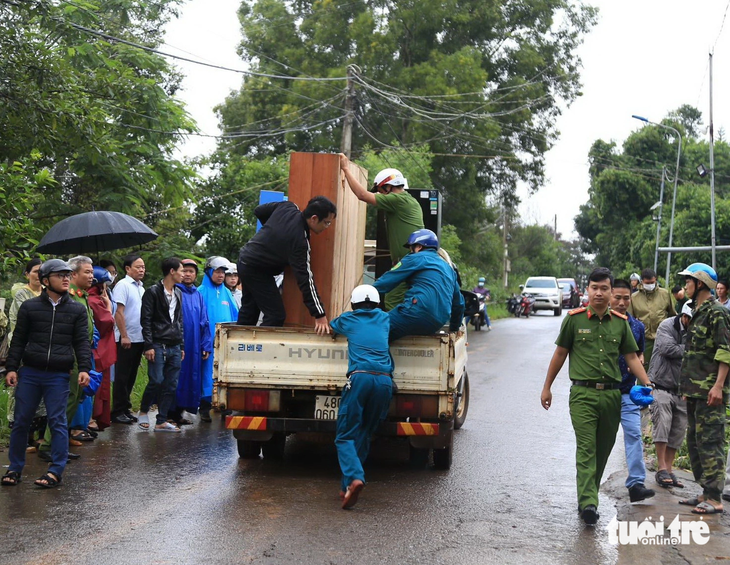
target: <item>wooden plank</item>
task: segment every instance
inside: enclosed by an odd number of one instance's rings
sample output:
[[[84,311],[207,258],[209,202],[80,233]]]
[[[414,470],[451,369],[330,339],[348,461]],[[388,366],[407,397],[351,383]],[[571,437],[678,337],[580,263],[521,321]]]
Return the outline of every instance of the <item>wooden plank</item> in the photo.
[[[315,196],[325,196],[335,203],[338,213],[332,226],[319,235],[311,234],[311,266],[315,282],[329,320],[349,309],[349,296],[353,288],[361,283],[363,270],[366,205],[357,199],[345,182],[339,166],[339,156],[332,154],[306,153],[293,153],[290,160],[289,199],[304,210],[309,200]],[[290,269],[285,269],[283,297],[287,314],[286,326],[313,326],[314,322],[303,302],[301,292]],[[351,163],[351,167],[364,185],[367,185],[367,171]]]

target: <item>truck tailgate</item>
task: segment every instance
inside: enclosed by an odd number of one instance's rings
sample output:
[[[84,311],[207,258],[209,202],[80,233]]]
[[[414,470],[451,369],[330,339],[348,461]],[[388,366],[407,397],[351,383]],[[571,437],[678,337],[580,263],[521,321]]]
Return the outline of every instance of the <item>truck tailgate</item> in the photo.
[[[261,388],[322,389],[339,389],[344,385],[348,366],[346,337],[319,336],[311,330],[283,328],[244,327],[233,324],[219,324],[216,339],[215,377],[222,386],[253,386]],[[444,334],[432,336],[407,336],[390,346],[395,365],[394,379],[401,392],[415,391],[436,393],[447,389],[449,375],[460,375],[463,367],[455,367],[454,354],[449,347],[465,347],[465,338],[450,343],[449,336]]]

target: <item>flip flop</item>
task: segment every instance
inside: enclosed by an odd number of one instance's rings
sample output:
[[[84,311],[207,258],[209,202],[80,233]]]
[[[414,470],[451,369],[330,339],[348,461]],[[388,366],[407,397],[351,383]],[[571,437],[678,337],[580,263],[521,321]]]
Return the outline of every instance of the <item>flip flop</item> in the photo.
[[[691,498],[677,501],[679,502],[677,503],[681,505],[693,506],[697,506],[704,501],[698,497],[693,497],[695,498]]]
[[[181,429],[172,424],[168,422],[164,422],[163,424],[155,425],[154,430],[156,432],[168,432],[177,433],[181,432]]]
[[[723,507],[717,508],[708,502],[700,502],[691,512],[695,514],[703,515],[708,514],[723,514]]]
[[[138,427],[144,430],[148,430],[150,426],[149,423],[149,418],[148,414],[144,414],[140,413],[138,417]]]

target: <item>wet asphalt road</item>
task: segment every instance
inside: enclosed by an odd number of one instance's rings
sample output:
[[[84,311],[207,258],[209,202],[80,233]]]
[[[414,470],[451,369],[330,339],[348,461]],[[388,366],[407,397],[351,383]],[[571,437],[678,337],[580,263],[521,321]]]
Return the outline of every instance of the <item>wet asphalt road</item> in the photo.
[[[616,512],[613,500],[602,493],[598,528],[585,529],[577,516],[574,472],[574,438],[569,422],[567,364],[554,386],[553,407],[545,413],[538,399],[561,319],[543,311],[532,318],[497,321],[494,331],[469,334],[470,409],[466,424],[456,435],[453,467],[450,471],[412,470],[407,463],[407,444],[394,441],[377,441],[367,471],[368,484],[354,510],[345,512],[338,507],[339,473],[332,444],[312,445],[289,438],[284,462],[239,460],[234,440],[217,419],[213,424],[196,424],[179,435],[153,433],[118,425],[103,433],[93,445],[73,449],[83,457],[68,465],[61,489],[46,491],[33,487],[32,482],[46,467],[31,454],[21,486],[0,489],[0,563],[85,563],[104,564],[151,563],[371,564],[376,563],[462,564],[507,563],[616,563],[618,550],[609,544],[605,526]],[[624,466],[622,450],[615,449],[606,476]],[[7,465],[7,453],[0,453],[0,463]]]

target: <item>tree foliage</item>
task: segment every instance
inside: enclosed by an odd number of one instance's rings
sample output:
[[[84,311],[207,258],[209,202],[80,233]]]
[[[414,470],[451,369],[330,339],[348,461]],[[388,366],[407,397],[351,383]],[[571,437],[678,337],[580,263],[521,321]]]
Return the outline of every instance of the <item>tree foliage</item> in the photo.
[[[576,229],[583,239],[584,250],[596,254],[596,263],[611,268],[616,275],[626,276],[645,267],[653,267],[656,242],[656,226],[650,208],[659,201],[662,168],[667,167],[659,246],[668,246],[671,214],[673,185],[679,139],[674,132],[658,126],[648,125],[630,134],[618,152],[615,142],[595,141],[589,153],[590,173],[589,201],[582,206],[575,220]],[[697,136],[704,133],[701,112],[690,106],[684,105],[669,114],[662,124],[678,129],[682,138],[676,212],[673,233],[673,246],[693,246],[709,245],[711,240],[710,201],[710,175],[700,179],[695,168],[702,163],[708,168],[709,144]],[[720,139],[714,145],[716,189],[716,229],[718,245],[730,242],[724,235],[729,227],[728,206],[730,171],[730,146]],[[711,252],[673,253],[673,271],[679,271],[681,267],[694,261],[711,262]],[[720,274],[730,274],[730,258],[724,253],[718,253],[717,267]],[[658,272],[663,274],[666,269],[666,253],[659,255]],[[672,278],[670,286],[678,282]]]
[[[175,96],[179,81],[178,75],[161,56],[86,31],[102,30],[107,34],[150,47],[160,45],[162,24],[175,14],[176,0],[81,0],[67,1],[34,0],[0,3],[0,83],[0,165],[7,170],[21,162],[27,182],[21,206],[28,210],[28,241],[38,240],[53,223],[67,216],[94,208],[121,211],[141,217],[154,212],[157,219],[165,207],[182,205],[189,196],[194,170],[172,157],[180,135],[196,128]],[[6,251],[21,257],[27,250],[23,237],[6,243]]]
[[[254,0],[243,2],[239,12],[243,35],[239,53],[256,72],[307,79],[345,76],[347,65],[356,65],[356,101],[353,146],[356,157],[371,148],[379,151],[398,148],[407,155],[416,147],[427,147],[433,157],[429,174],[432,185],[444,193],[444,221],[454,225],[462,239],[481,227],[491,217],[485,205],[486,194],[500,194],[514,203],[517,182],[527,182],[535,191],[543,180],[544,155],[556,139],[555,121],[562,108],[580,94],[576,48],[595,19],[595,9],[565,0],[539,0],[531,2],[508,2],[497,0],[314,1]],[[345,94],[343,81],[287,80],[248,75],[239,91],[231,95],[217,110],[228,138],[219,148],[227,154],[253,157],[278,156],[291,151],[337,151],[340,143]],[[409,175],[419,174],[410,166]]]

